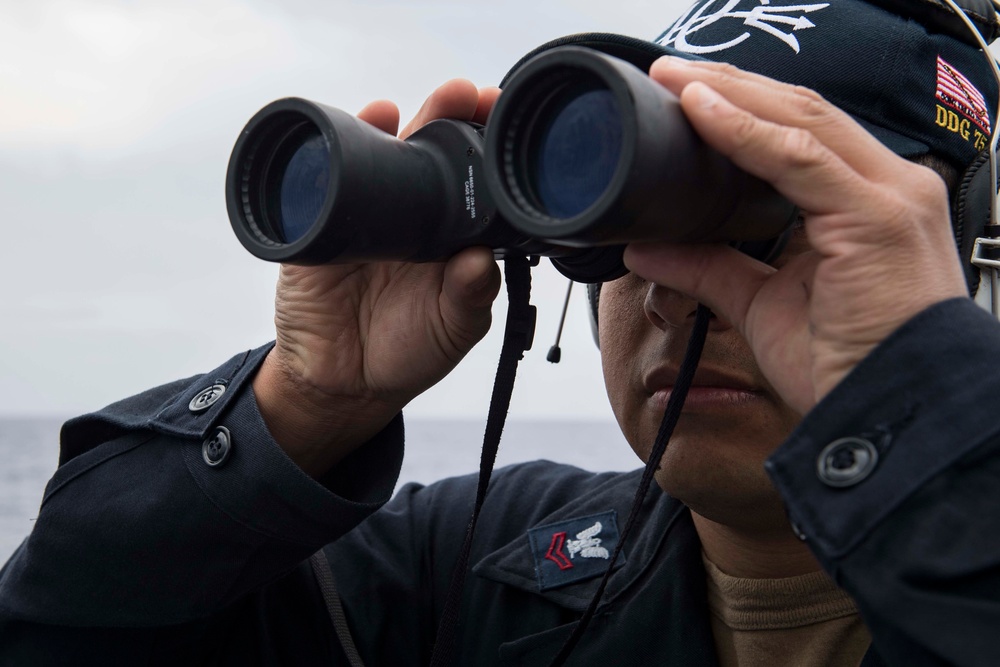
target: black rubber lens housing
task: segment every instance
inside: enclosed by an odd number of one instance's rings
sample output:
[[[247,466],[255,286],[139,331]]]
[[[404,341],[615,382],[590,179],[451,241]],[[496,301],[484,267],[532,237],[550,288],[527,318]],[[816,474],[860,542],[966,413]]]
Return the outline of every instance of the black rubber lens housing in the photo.
[[[264,260],[299,264],[354,263],[373,261],[444,261],[463,248],[479,245],[493,248],[498,259],[509,253],[562,257],[567,263],[559,267],[567,276],[580,281],[609,280],[624,274],[620,249],[572,248],[546,243],[516,231],[499,215],[485,182],[482,127],[455,120],[435,120],[402,141],[342,111],[298,98],[285,98],[265,106],[247,124],[233,148],[226,183],[227,205],[232,226],[241,243],[254,255]]]
[[[620,244],[641,240],[692,241],[764,240],[777,236],[795,220],[796,209],[766,183],[736,168],[730,161],[706,145],[688,124],[676,97],[630,63],[588,48],[568,46],[544,52],[527,62],[512,75],[487,123],[487,178],[500,213],[512,226],[528,236],[565,246],[586,247]]]
[[[227,178],[227,203],[234,229],[244,245],[266,260],[282,259],[315,236],[325,210],[329,210],[336,191],[337,163],[332,156],[331,142],[321,129],[320,119],[308,109],[285,104],[265,116],[257,115],[242,133],[234,149]]]

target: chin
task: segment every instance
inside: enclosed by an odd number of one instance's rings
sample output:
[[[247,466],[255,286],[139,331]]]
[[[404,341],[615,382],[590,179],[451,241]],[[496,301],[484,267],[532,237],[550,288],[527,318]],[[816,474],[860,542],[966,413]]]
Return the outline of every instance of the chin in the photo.
[[[764,462],[777,445],[771,443],[747,442],[734,433],[715,433],[710,436],[699,428],[693,434],[682,419],[663,457],[655,478],[661,489],[686,505],[693,511],[713,521],[731,526],[757,530],[764,529],[787,528],[788,522],[783,503],[764,468]],[[648,458],[649,446],[643,458]]]
[[[663,491],[682,502],[693,512],[714,522],[738,529],[758,532],[762,531],[787,530],[789,525],[783,502],[767,476],[762,465],[758,468],[743,466],[722,465],[718,462],[711,462],[697,466],[688,461],[678,460],[668,452],[654,478]]]

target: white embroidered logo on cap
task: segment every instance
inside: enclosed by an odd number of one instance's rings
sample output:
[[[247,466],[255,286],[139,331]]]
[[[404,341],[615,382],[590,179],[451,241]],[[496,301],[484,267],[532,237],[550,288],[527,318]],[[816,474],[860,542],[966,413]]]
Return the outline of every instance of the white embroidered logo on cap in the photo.
[[[673,24],[656,40],[660,45],[672,47],[682,52],[696,54],[713,53],[733,47],[750,38],[752,33],[748,30],[725,42],[713,44],[690,44],[688,38],[704,28],[726,19],[739,19],[743,26],[756,29],[778,38],[797,53],[801,50],[795,31],[816,27],[804,14],[827,8],[830,3],[769,6],[770,0],[757,0],[758,4],[749,10],[736,10],[745,0],[727,0],[722,7],[713,12],[709,11],[712,6],[718,4],[719,0],[706,0],[697,3]]]

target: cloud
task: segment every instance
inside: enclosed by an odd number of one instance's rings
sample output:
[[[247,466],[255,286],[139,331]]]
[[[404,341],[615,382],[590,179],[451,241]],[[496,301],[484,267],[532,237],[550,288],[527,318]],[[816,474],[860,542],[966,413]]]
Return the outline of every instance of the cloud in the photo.
[[[0,143],[15,146],[69,145],[113,155],[143,140],[175,108],[201,96],[210,96],[219,86],[232,88],[250,84],[267,72],[284,70],[300,56],[300,50],[283,25],[271,23],[242,3],[231,0],[126,3],[95,0],[50,0],[17,5],[19,9],[0,25],[5,65],[0,68],[0,89],[9,91],[0,113]]]
[[[435,86],[452,77],[466,77],[482,85],[495,84],[521,55],[553,37],[589,29],[652,36],[677,10],[647,1],[598,2],[390,2],[222,0],[35,0],[28,2],[1,1],[5,15],[0,27],[0,214],[5,235],[0,246],[0,346],[7,351],[0,362],[0,412],[67,413],[94,408],[145,387],[212,368],[236,351],[258,345],[272,336],[271,312],[275,267],[249,257],[232,236],[222,194],[228,155],[241,127],[259,107],[280,96],[299,95],[355,112],[374,98],[397,100],[406,120]],[[574,302],[562,365],[553,368],[543,360],[558,319],[565,282],[550,269],[539,271],[534,284],[540,317],[535,350],[527,356],[515,395],[515,414],[609,416],[580,292]],[[416,412],[440,416],[485,415],[499,348],[503,311],[500,305],[490,337],[444,383],[414,405]]]

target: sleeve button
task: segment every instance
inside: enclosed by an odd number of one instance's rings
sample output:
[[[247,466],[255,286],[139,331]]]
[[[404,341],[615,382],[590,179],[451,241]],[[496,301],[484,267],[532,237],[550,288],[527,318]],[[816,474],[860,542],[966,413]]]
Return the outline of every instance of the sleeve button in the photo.
[[[850,437],[837,440],[825,447],[817,459],[817,473],[821,481],[829,486],[841,488],[856,485],[868,477],[877,465],[879,457],[877,449],[870,441],[860,438]]]
[[[218,401],[226,391],[226,386],[222,384],[216,384],[199,392],[189,403],[189,411],[193,413],[198,413],[206,410]]]
[[[204,461],[211,467],[220,467],[228,458],[232,450],[232,441],[230,433],[225,427],[217,427],[212,434],[203,442],[202,451]]]

